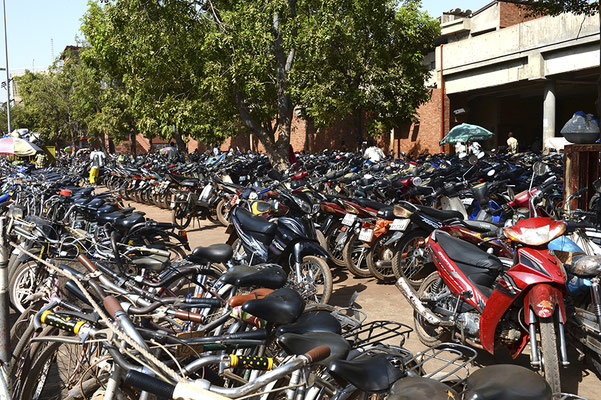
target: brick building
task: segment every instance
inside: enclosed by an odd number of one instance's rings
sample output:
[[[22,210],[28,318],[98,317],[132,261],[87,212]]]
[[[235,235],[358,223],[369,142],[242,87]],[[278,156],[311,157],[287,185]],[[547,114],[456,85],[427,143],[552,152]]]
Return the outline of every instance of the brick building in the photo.
[[[566,14],[556,17],[535,18],[515,0],[495,0],[476,11],[454,9],[440,16],[441,35],[435,42],[435,51],[425,57],[424,63],[432,69],[431,77],[425,84],[431,91],[431,99],[416,110],[417,119],[396,127],[379,138],[379,145],[387,152],[440,152],[439,140],[454,126],[463,122],[479,124],[495,133],[494,139],[483,145],[488,148],[504,144],[508,131],[513,131],[522,146],[527,147],[542,143],[544,138],[557,135],[563,124],[577,110],[593,113],[596,96],[596,80],[599,75],[599,25],[597,16],[589,17]],[[351,118],[343,119],[318,133],[310,122],[294,114],[291,142],[294,149],[315,152],[328,148],[342,148],[353,149],[357,147]],[[261,150],[263,146],[252,136],[241,135],[227,140],[220,146],[224,151],[234,146],[244,150]],[[190,139],[187,150],[206,149],[202,144]],[[148,141],[142,137],[138,141],[141,150],[148,150]],[[128,143],[119,147],[129,149]]]

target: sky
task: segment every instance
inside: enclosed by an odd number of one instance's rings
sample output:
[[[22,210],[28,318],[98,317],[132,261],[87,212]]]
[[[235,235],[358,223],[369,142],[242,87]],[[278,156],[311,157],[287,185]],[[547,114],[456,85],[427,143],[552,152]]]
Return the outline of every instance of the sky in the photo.
[[[6,5],[9,69],[13,72],[21,72],[26,68],[30,70],[46,69],[53,61],[53,56],[58,57],[63,49],[68,45],[75,44],[77,36],[81,36],[79,29],[82,17],[87,9],[88,0],[6,0]],[[457,0],[450,2],[439,0],[422,0],[422,6],[432,17],[438,17],[445,11],[456,8],[476,10],[487,4],[491,0]],[[5,66],[4,48],[0,53],[0,65]]]

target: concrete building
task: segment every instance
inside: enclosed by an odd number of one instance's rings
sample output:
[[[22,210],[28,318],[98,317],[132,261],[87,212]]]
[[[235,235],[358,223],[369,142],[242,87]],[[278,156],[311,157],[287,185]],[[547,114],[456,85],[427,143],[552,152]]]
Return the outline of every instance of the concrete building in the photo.
[[[434,76],[436,88],[443,88],[449,99],[449,108],[443,112],[452,125],[463,121],[482,125],[496,134],[489,147],[505,144],[508,131],[513,132],[523,148],[539,148],[546,138],[558,135],[562,125],[578,110],[594,114],[597,95],[596,82],[601,72],[600,63],[599,16],[586,17],[570,14],[532,19],[524,8],[510,2],[494,1],[470,15],[451,18],[442,17],[442,39],[435,53],[436,70]]]

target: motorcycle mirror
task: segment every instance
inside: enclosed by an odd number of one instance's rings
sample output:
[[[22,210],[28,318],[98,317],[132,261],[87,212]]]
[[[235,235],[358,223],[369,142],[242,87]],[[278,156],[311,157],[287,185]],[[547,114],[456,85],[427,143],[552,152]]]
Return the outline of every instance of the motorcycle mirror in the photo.
[[[279,181],[283,181],[284,179],[284,178],[280,172],[274,169],[271,169],[268,173],[268,177],[274,180]]]
[[[508,187],[507,189],[507,193],[510,201],[514,201],[515,199],[515,193],[512,187]]]
[[[494,176],[496,172],[495,169],[492,169],[487,172],[487,176],[490,177]]]
[[[424,183],[423,182],[422,178],[418,177],[414,177],[412,181],[413,185],[416,186],[420,186]]]
[[[468,163],[471,165],[475,165],[477,163],[478,159],[479,158],[475,155],[471,155],[468,159]]]
[[[601,179],[597,179],[597,180],[593,182],[593,186],[597,192],[601,192]]]
[[[534,163],[533,168],[535,175],[540,176],[544,175],[547,171],[547,168],[545,164],[539,161],[539,162]]]

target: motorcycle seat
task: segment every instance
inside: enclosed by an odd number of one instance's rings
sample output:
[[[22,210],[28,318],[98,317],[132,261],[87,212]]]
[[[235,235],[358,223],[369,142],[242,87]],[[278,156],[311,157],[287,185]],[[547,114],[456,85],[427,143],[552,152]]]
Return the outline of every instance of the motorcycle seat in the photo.
[[[393,213],[394,207],[392,206],[388,206],[378,210],[377,217],[390,221],[392,221],[395,219],[394,212]]]
[[[574,261],[572,265],[566,265],[570,272],[576,275],[580,276],[589,277],[596,276],[601,274],[601,256],[577,256]]]
[[[302,314],[296,322],[288,325],[280,326],[276,331],[276,336],[280,336],[287,333],[303,334],[313,332],[329,332],[339,334],[341,333],[341,326],[338,320],[328,312],[324,311],[315,311],[313,312],[309,312]]]
[[[106,204],[102,206],[95,210],[98,214],[107,213],[111,213],[118,210],[118,208],[114,205],[110,204]]]
[[[268,221],[261,217],[255,215],[244,209],[237,207],[236,206],[232,212],[235,217],[239,220],[241,226],[245,229],[255,232],[263,234],[269,236],[273,235],[277,229],[277,225]]]
[[[370,393],[378,393],[388,391],[392,385],[404,375],[402,371],[392,365],[385,355],[381,354],[371,357],[360,357],[351,361],[339,360],[331,362],[328,368],[331,373],[347,381],[362,391]]]
[[[199,185],[199,181],[196,179],[186,179],[182,181],[181,180],[180,185],[184,187],[188,187],[193,188],[191,187],[196,187]]]
[[[527,368],[515,365],[502,364],[500,365],[491,365],[473,372],[467,379],[466,384],[466,389],[464,396],[464,400],[517,400],[552,399],[552,392],[550,387],[542,376]]]
[[[438,221],[444,221],[452,219],[458,219],[462,220],[464,215],[459,212],[451,210],[440,210],[430,207],[426,206],[416,205],[417,208],[426,215]]]
[[[486,232],[497,231],[503,225],[484,221],[470,220],[463,220],[460,224],[472,230],[479,232]]]
[[[90,202],[93,198],[94,197],[80,197],[82,198],[77,198],[74,200],[74,204],[81,206],[85,205]]]
[[[292,289],[288,288],[281,288],[261,299],[249,300],[242,305],[242,310],[268,322],[276,325],[289,324],[298,319],[305,307],[305,302],[299,293]]]
[[[113,224],[117,222],[116,221],[125,217],[125,215],[119,212],[112,212],[114,213],[99,214],[96,219],[98,224],[105,225],[103,224],[109,223]]]
[[[364,207],[370,208],[375,210],[379,210],[383,208],[388,207],[389,206],[383,203],[371,200],[362,198],[360,198],[355,200],[356,202],[357,203]]]
[[[92,187],[81,188],[73,187],[75,188],[70,188],[67,190],[71,190],[71,197],[74,198],[80,199],[81,198],[86,198],[91,195],[91,194],[94,190],[94,188]]]
[[[447,255],[453,261],[483,269],[501,271],[503,267],[502,263],[497,257],[482,250],[473,244],[454,237],[444,232],[437,232],[435,236],[436,239]]]
[[[389,400],[412,400],[417,399],[440,400],[458,399],[459,395],[447,385],[436,380],[418,376],[416,377],[408,377],[402,378],[395,382],[390,391]]]
[[[319,345],[327,345],[330,349],[330,355],[324,360],[318,363],[320,365],[326,365],[337,360],[346,358],[351,348],[350,344],[341,336],[337,334],[329,332],[313,332],[302,335],[294,333],[286,333],[278,338],[278,342],[287,354],[292,355],[298,355],[303,354]]]
[[[206,247],[200,246],[196,247],[190,254],[186,256],[188,260],[199,264],[203,264],[207,262],[220,263],[226,262],[230,260],[233,254],[233,250],[231,246],[226,244],[214,244]]]
[[[138,213],[133,213],[128,216],[124,218],[117,220],[114,227],[119,228],[124,230],[128,230],[135,225],[139,223],[144,222],[145,219],[144,216]]]
[[[134,258],[131,263],[141,268],[146,268],[155,271],[161,271],[165,269],[169,264],[169,256],[162,256],[153,254],[153,255],[146,256]]]

